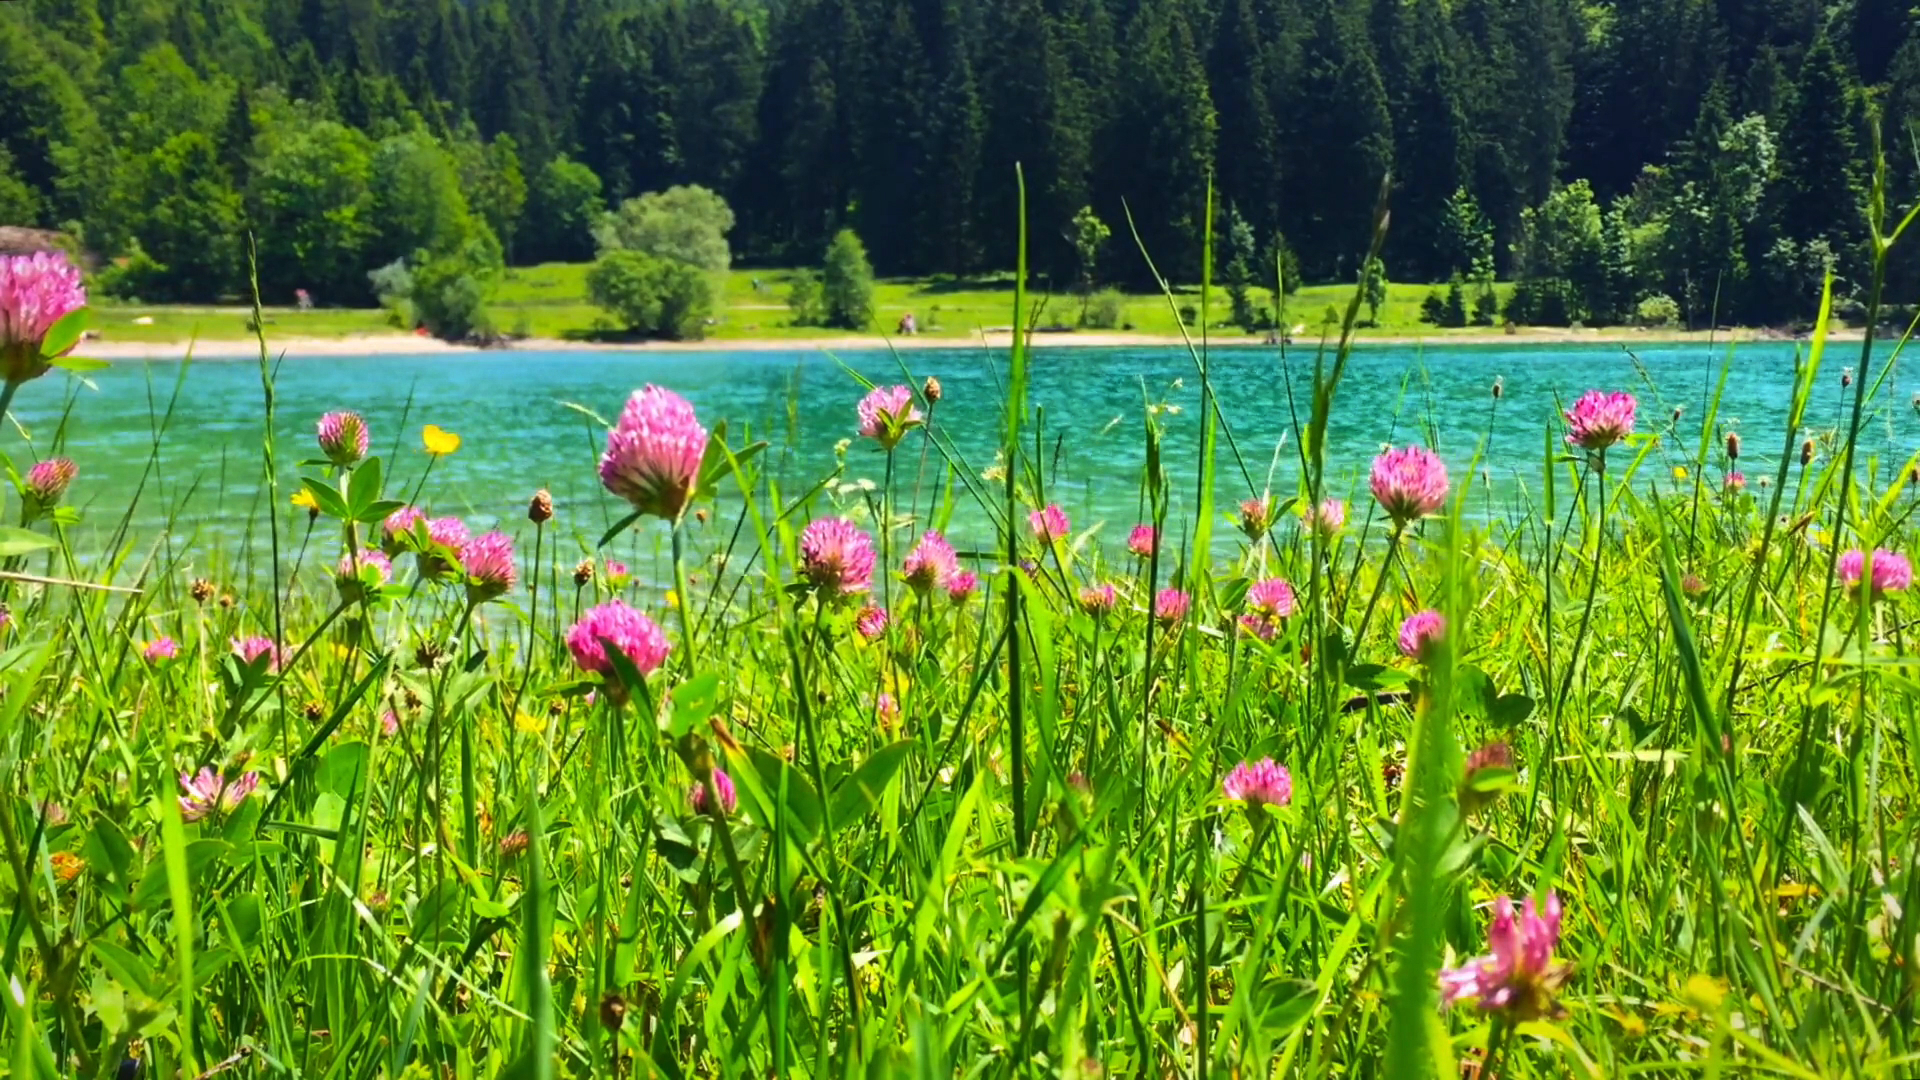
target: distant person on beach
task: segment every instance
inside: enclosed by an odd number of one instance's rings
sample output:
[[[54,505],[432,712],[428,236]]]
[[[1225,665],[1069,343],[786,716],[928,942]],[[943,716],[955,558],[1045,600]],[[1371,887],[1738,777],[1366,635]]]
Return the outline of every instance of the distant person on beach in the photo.
[[[917,334],[917,322],[913,313],[905,313],[899,321],[897,332],[899,336],[912,336]]]
[[[304,288],[295,289],[296,307],[301,312],[311,311],[313,307],[313,301],[310,293]]]

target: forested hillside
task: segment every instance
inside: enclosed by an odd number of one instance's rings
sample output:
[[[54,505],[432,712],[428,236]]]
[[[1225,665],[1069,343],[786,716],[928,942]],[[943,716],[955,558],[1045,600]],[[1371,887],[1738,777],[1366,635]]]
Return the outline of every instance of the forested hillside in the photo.
[[[1895,202],[1916,186],[1909,119],[1920,115],[1920,46],[1904,4],[1881,0],[1830,8],[1813,0],[553,0],[18,0],[0,5],[0,222],[71,228],[98,254],[135,257],[121,284],[149,298],[204,299],[241,290],[246,229],[258,234],[264,287],[279,300],[302,286],[335,303],[371,295],[367,271],[421,251],[497,249],[510,262],[591,258],[593,220],[620,199],[686,182],[714,188],[732,205],[735,262],[814,263],[839,228],[859,232],[880,274],[968,273],[1011,265],[1016,219],[1013,163],[1025,165],[1037,263],[1063,288],[1077,275],[1069,221],[1085,205],[1116,228],[1101,276],[1140,281],[1147,273],[1125,231],[1127,209],[1164,274],[1197,278],[1209,174],[1217,185],[1216,243],[1261,281],[1286,249],[1309,281],[1354,280],[1380,175],[1394,173],[1386,272],[1397,281],[1521,279],[1512,314],[1524,321],[1623,321],[1653,293],[1670,297],[1691,316],[1775,323],[1805,313],[1829,264],[1858,288],[1875,120],[1884,134]]]

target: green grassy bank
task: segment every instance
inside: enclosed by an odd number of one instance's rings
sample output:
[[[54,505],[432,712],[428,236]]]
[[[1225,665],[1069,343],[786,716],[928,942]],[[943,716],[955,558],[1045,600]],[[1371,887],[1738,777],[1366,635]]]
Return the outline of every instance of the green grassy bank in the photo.
[[[589,301],[585,277],[591,264],[552,263],[507,270],[488,309],[498,332],[552,340],[589,340],[614,334],[608,315]],[[939,279],[889,280],[876,284],[875,318],[867,332],[876,338],[894,332],[904,314],[914,314],[921,336],[965,342],[982,329],[1007,328],[1012,286],[1011,276],[997,279],[955,281]],[[719,343],[842,336],[845,331],[793,325],[786,299],[791,270],[734,270],[725,274],[708,339]],[[191,340],[224,341],[250,337],[250,311],[237,307],[105,305],[95,308],[93,324],[105,341],[168,343]],[[333,338],[402,332],[383,310],[320,307],[305,313],[288,307],[267,309],[267,332],[278,337]],[[1487,326],[1448,331],[1420,321],[1421,306],[1432,286],[1391,284],[1377,324],[1358,328],[1359,336],[1404,337],[1498,333]],[[1177,307],[1190,306],[1196,311],[1190,329],[1197,329],[1200,288],[1194,286],[1177,291],[1174,308],[1161,293],[1125,295],[1116,331],[1163,338],[1180,334]],[[1353,290],[1351,285],[1307,286],[1285,299],[1284,320],[1288,326],[1305,325],[1313,335],[1341,312]],[[1080,323],[1081,297],[1066,292],[1045,299],[1038,325],[1075,327]],[[1215,287],[1208,310],[1214,337],[1247,336],[1228,321],[1231,309],[1226,289]],[[1271,307],[1271,289],[1252,289],[1255,307]],[[1503,298],[1510,286],[1495,286]]]

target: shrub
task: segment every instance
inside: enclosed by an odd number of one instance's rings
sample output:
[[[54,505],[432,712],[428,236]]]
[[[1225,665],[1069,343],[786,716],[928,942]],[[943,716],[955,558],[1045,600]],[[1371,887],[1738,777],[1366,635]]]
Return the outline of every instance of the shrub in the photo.
[[[1360,282],[1364,295],[1364,301],[1368,309],[1367,326],[1377,326],[1379,321],[1379,310],[1386,302],[1388,295],[1388,280],[1384,261],[1378,258],[1373,258],[1368,260],[1362,269]]]
[[[1467,325],[1468,317],[1466,308],[1464,288],[1461,281],[1456,277],[1450,282],[1442,314],[1443,318],[1442,325],[1451,328],[1459,328]]]
[[[1494,291],[1490,285],[1480,287],[1473,300],[1472,321],[1476,326],[1494,326],[1498,312],[1498,303]]]
[[[613,250],[600,257],[589,272],[586,281],[592,302],[612,314],[626,329],[648,333],[659,323],[662,304],[656,270],[659,261],[642,252],[630,250]]]
[[[660,335],[676,340],[698,340],[703,338],[714,306],[711,279],[697,268],[684,263],[663,260],[660,281],[661,310],[656,330]]]
[[[1277,271],[1285,295],[1296,295],[1303,285],[1303,273],[1298,255],[1288,244],[1283,235],[1275,234],[1262,254],[1255,276],[1261,284],[1271,286]]]
[[[822,297],[824,321],[828,325],[854,330],[864,330],[873,319],[873,272],[863,244],[852,230],[841,230],[832,240],[826,253],[822,274]]]
[[[389,324],[402,329],[412,325],[411,297],[414,286],[414,280],[405,260],[396,260],[368,273],[368,279],[381,306],[387,310]]]
[[[1117,290],[1107,289],[1094,294],[1089,301],[1083,322],[1084,326],[1090,329],[1111,330],[1123,324],[1126,310],[1123,297]]]
[[[168,270],[136,245],[127,257],[105,267],[94,276],[90,286],[101,295],[131,302],[161,294],[155,290],[164,288],[163,281]]]
[[[787,303],[791,312],[791,324],[795,326],[818,326],[824,324],[825,316],[820,275],[812,270],[799,270],[792,276],[787,296]]]
[[[416,252],[409,296],[416,318],[436,337],[450,341],[463,341],[491,337],[494,331],[484,311],[504,264],[498,242],[484,223],[475,222],[475,235],[457,251],[436,257]]]
[[[586,278],[592,302],[608,311],[627,331],[691,341],[702,336],[714,302],[709,278],[697,268],[683,262],[659,258],[634,250],[614,250],[600,257]]]
[[[1637,326],[1653,328],[1674,326],[1679,322],[1680,314],[1678,305],[1674,299],[1662,293],[1655,293],[1644,298],[1636,305],[1634,321]]]
[[[1563,278],[1528,278],[1517,283],[1506,307],[1507,318],[1514,323],[1524,325],[1568,326],[1573,320],[1569,283]]]
[[[1445,301],[1438,288],[1430,291],[1422,301],[1420,319],[1424,323],[1439,326],[1445,326]]]
[[[415,274],[414,309],[420,320],[435,337],[450,341],[462,341],[488,336],[491,327],[484,310],[490,290],[487,285],[459,260],[450,257],[430,261]]]
[[[605,217],[593,232],[601,254],[616,250],[634,250],[659,258],[683,262],[712,273],[722,273],[730,266],[730,251],[725,237],[734,225],[734,215],[724,199],[707,188],[696,186],[676,186],[659,193],[647,193],[622,203],[618,209]]]

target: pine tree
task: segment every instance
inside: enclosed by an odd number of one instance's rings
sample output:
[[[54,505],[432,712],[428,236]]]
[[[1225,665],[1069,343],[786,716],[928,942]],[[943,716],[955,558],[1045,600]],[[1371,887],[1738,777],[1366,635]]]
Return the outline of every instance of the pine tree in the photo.
[[[758,131],[758,109],[763,87],[764,60],[760,40],[746,14],[719,0],[693,0],[682,9],[672,9],[670,16],[681,21],[682,55],[671,74],[674,141],[680,152],[681,173],[674,182],[697,182],[730,195],[743,178]]]
[[[1586,62],[1586,89],[1569,150],[1570,171],[1590,179],[1599,193],[1610,196],[1627,190],[1643,165],[1660,161],[1665,148],[1689,130],[1703,94],[1723,63],[1716,16],[1710,0],[1619,0],[1597,53]],[[1526,42],[1535,41],[1564,56],[1570,27],[1560,0],[1520,0],[1519,17],[1513,26],[1523,86],[1559,92],[1545,72],[1552,70],[1552,59],[1530,56]],[[1534,183],[1524,191],[1530,206],[1545,196],[1536,170]]]
[[[924,154],[919,202],[912,217],[916,264],[930,270],[965,274],[979,267],[981,258],[977,227],[976,191],[985,131],[985,119],[973,67],[967,52],[968,31],[958,2],[949,1],[935,5],[922,3],[922,8],[935,7],[938,20],[931,38],[935,81],[927,121],[929,144]]]
[[[1765,116],[1777,130],[1779,122],[1783,120],[1792,96],[1790,80],[1777,52],[1772,47],[1764,47],[1748,67],[1742,85],[1740,100],[1741,112]]]
[[[762,233],[767,249],[788,259],[805,259],[824,247],[843,222],[856,190],[861,160],[859,120],[867,86],[865,76],[867,30],[856,5],[847,0],[808,0],[790,7],[776,24],[776,42],[760,107],[759,140],[741,209],[750,227]]]
[[[1352,279],[1371,240],[1373,193],[1392,165],[1392,123],[1385,92],[1363,31],[1327,0],[1319,0],[1313,33],[1303,46],[1300,89],[1287,142],[1286,167],[1291,179],[1282,212],[1288,242],[1299,252],[1308,280]]]
[[[1272,79],[1267,66],[1269,51],[1261,39],[1255,0],[1229,0],[1217,22],[1208,62],[1211,94],[1218,107],[1217,180],[1220,197],[1244,209],[1251,227],[1260,232],[1276,227],[1282,179],[1279,174],[1280,136],[1270,98]]]
[[[900,224],[914,219],[929,172],[932,145],[927,53],[906,0],[894,0],[879,33],[878,50],[886,62],[876,65],[871,95],[863,111],[865,159],[857,182],[860,232],[871,238],[870,257],[880,273],[893,275],[923,273],[928,268],[917,261],[917,236]]]
[[[1822,239],[1835,253],[1857,246],[1862,239],[1860,125],[1857,91],[1843,59],[1827,34],[1817,35],[1800,68],[1780,141],[1776,208],[1771,221],[1778,235],[1800,244]]]
[[[1889,208],[1909,209],[1920,197],[1920,35],[1910,23],[1889,65],[1888,84],[1882,102],[1881,137],[1887,164]],[[1920,254],[1904,242],[1891,248],[1887,290],[1890,295],[1914,295],[1920,288]]]
[[[1199,280],[1203,234],[1210,226],[1207,217],[1208,181],[1213,158],[1216,117],[1188,24],[1176,8],[1142,8],[1128,32],[1128,51],[1135,59],[1117,127],[1132,145],[1131,169],[1106,175],[1131,209],[1141,241],[1162,276],[1174,282]],[[1142,272],[1133,278],[1144,285],[1152,283]]]
[[[1238,213],[1237,209],[1230,206],[1226,218],[1226,235],[1224,271],[1223,278],[1230,300],[1232,322],[1250,333],[1256,328],[1258,322],[1249,290],[1253,273],[1252,266],[1256,253],[1255,233],[1251,225]]]
[[[1407,67],[1397,79],[1385,80],[1395,127],[1394,160],[1418,165],[1397,171],[1392,202],[1393,219],[1387,247],[1388,261],[1396,277],[1426,281],[1442,279],[1451,269],[1439,250],[1448,200],[1466,179],[1467,121],[1459,99],[1460,88],[1454,74],[1450,31],[1436,0],[1376,0],[1376,20],[1386,25],[1376,31],[1376,40],[1383,31]]]
[[[19,176],[14,168],[11,155],[4,144],[0,144],[0,222],[11,222],[29,225],[37,224],[41,217],[41,202],[39,194]]]
[[[1855,0],[1842,11],[1848,38],[1848,45],[1860,82],[1864,85],[1878,84],[1886,80],[1894,54],[1899,46],[1912,10],[1911,5],[1900,0]]]
[[[1073,268],[1071,245],[1065,232],[1075,210],[1087,203],[1091,140],[1078,115],[1080,89],[1061,50],[1055,47],[1054,24],[1038,0],[1000,0],[988,9],[986,38],[1003,44],[983,57],[980,82],[985,123],[980,172],[975,188],[985,259],[990,266],[1011,267],[1015,258],[1019,220],[1015,165],[1020,166],[1027,195],[1030,266],[1063,281]]]
[[[221,166],[227,170],[237,189],[243,190],[247,187],[250,176],[250,162],[255,134],[252,97],[245,85],[238,86],[230,100],[220,134],[219,148]]]

